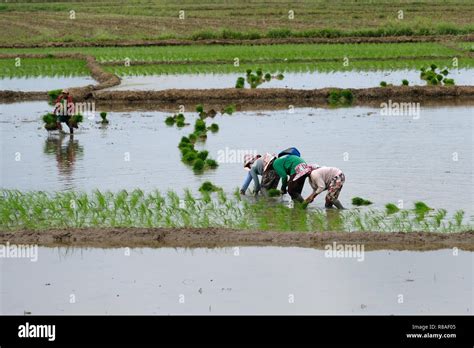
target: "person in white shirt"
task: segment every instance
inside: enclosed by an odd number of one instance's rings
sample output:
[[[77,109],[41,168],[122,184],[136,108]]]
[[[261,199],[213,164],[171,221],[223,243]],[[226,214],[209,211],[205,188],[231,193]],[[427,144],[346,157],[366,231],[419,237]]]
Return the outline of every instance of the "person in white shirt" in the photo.
[[[314,191],[303,201],[307,204],[311,203],[319,194],[326,190],[328,191],[325,200],[325,207],[331,209],[333,205],[340,209],[344,209],[344,208],[338,199],[340,192],[345,182],[345,176],[339,168],[331,167],[320,167],[316,165],[313,165],[309,174],[309,182]]]

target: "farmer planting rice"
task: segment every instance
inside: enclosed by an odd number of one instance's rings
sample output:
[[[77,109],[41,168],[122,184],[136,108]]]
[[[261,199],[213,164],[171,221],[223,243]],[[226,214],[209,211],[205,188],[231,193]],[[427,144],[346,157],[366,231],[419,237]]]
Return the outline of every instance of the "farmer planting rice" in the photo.
[[[276,189],[280,178],[272,166],[273,162],[276,158],[275,154],[266,153],[262,158],[260,155],[246,155],[244,158],[244,168],[249,171],[240,191],[243,196],[251,182],[254,181],[254,195],[256,196],[260,192],[267,196],[270,189]],[[262,182],[260,183],[258,176],[262,176]]]
[[[273,161],[273,167],[276,172],[282,180],[281,192],[284,194],[288,192],[292,199],[292,200],[296,201],[303,202],[303,198],[301,195],[304,186],[305,176],[299,177],[295,180],[296,172],[296,167],[301,164],[306,164],[306,162],[300,157],[296,155],[285,155]]]
[[[253,179],[254,183],[254,195],[257,195],[260,190],[260,184],[258,176],[263,174],[263,161],[260,154],[254,155],[248,154],[244,156],[244,169],[248,171],[246,178],[241,188],[240,193],[245,196],[246,191]]]
[[[53,112],[57,117],[56,124],[58,130],[62,131],[62,127],[61,123],[64,122],[68,127],[71,135],[74,131],[74,126],[70,124],[70,120],[74,112],[74,106],[73,99],[68,90],[64,89],[61,94],[57,98],[55,102],[55,108]],[[76,127],[77,129],[77,124]]]
[[[325,200],[325,207],[328,208],[335,206],[339,209],[344,209],[338,198],[345,181],[345,176],[341,170],[335,167],[320,167],[317,165],[308,165],[304,166],[300,165],[297,169],[297,173],[295,178],[302,178],[309,177],[309,182],[314,191],[303,201],[307,204],[311,203],[320,193],[326,190],[328,191]]]

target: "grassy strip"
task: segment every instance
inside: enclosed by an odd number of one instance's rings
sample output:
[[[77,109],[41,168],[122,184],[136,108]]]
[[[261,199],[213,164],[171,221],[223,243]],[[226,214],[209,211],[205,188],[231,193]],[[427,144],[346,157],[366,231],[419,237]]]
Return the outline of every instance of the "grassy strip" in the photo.
[[[294,63],[245,63],[235,68],[232,64],[155,64],[123,66],[103,66],[104,70],[120,76],[140,76],[170,74],[192,74],[215,73],[236,73],[241,74],[245,73],[247,69],[253,69],[260,67],[273,74],[291,72],[295,73],[318,72],[349,71],[361,71],[400,70],[404,69],[411,70],[417,70],[429,66],[433,63],[441,67],[448,67],[452,65],[452,59],[432,59],[428,60],[393,60],[379,61],[375,60],[365,61],[353,61],[348,66],[344,66],[342,62]],[[474,58],[460,58],[458,61],[460,69],[474,68]]]
[[[217,61],[227,61],[232,65],[237,57],[240,62],[250,61],[267,60],[329,59],[360,58],[374,59],[385,58],[414,57],[450,57],[459,56],[459,51],[437,43],[395,43],[388,44],[384,43],[376,44],[370,44],[301,44],[297,45],[291,44],[265,45],[254,46],[250,45],[236,45],[162,46],[112,47],[31,48],[23,49],[4,48],[0,49],[0,53],[17,54],[38,53],[49,54],[67,52],[73,52],[94,55],[100,62],[115,61],[125,61],[126,57],[132,61],[194,62],[198,63],[202,61],[210,62]]]
[[[472,225],[464,221],[464,211],[457,211],[452,218],[447,218],[447,211],[442,209],[433,211],[421,202],[416,204],[414,209],[394,211],[394,209],[361,211],[357,209],[340,212],[336,211],[305,210],[298,206],[290,208],[274,200],[262,199],[253,204],[243,200],[237,190],[233,196],[227,196],[220,190],[213,196],[205,192],[199,197],[194,196],[187,189],[182,198],[170,190],[166,195],[156,191],[147,194],[138,189],[130,192],[123,190],[116,193],[95,191],[91,194],[75,192],[60,192],[52,194],[41,192],[24,192],[9,190],[0,191],[0,224],[4,230],[30,229],[35,230],[54,228],[83,227],[221,227],[231,228],[285,231],[419,231],[454,232],[472,230]]]
[[[379,0],[375,3],[370,0],[347,1],[341,0],[326,1],[312,0],[292,2],[271,0],[266,2],[241,0],[227,1],[204,0],[200,1],[139,0],[106,2],[89,0],[61,2],[30,1],[26,2],[12,1],[0,3],[0,22],[5,23],[1,28],[5,33],[0,40],[4,43],[33,42],[76,42],[139,39],[182,38],[232,38],[243,39],[291,37],[398,36],[422,35],[461,34],[472,32],[473,6],[469,0],[445,0],[397,1]],[[68,13],[75,10],[76,19],[70,21]],[[184,19],[178,18],[180,10],[184,11]],[[294,19],[289,18],[289,10],[294,11]],[[399,10],[403,10],[403,19],[399,18]]]
[[[89,70],[87,69],[86,62],[82,60],[70,59],[40,58],[22,58],[18,61],[15,59],[0,59],[0,78],[27,77],[39,77],[44,76],[53,77],[76,76],[89,76],[90,74]]]

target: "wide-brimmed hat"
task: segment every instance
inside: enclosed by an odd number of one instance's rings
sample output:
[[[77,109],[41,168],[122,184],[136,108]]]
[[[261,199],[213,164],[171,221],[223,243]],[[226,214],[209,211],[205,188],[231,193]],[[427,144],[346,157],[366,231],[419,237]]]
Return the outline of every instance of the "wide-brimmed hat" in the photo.
[[[304,176],[311,173],[314,170],[320,167],[318,164],[314,164],[300,163],[295,168],[296,175],[295,176],[293,179],[293,181],[295,181]]]
[[[69,90],[68,89],[64,89],[63,88],[62,93],[69,94]]]
[[[248,170],[249,170],[250,166],[259,158],[262,156],[260,155],[258,155],[246,154],[243,159],[244,161],[244,168]]]
[[[267,153],[263,156],[263,163],[264,167],[263,169],[265,172],[270,164],[271,164],[274,159],[276,159],[276,155],[275,154]]]

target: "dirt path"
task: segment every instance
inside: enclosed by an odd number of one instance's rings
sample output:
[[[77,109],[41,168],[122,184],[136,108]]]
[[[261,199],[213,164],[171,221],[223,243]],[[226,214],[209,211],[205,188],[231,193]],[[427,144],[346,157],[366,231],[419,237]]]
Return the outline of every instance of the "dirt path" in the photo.
[[[285,38],[263,38],[251,40],[227,39],[180,40],[176,39],[162,40],[134,40],[112,41],[90,42],[52,42],[33,44],[28,44],[18,43],[7,45],[0,45],[0,48],[29,48],[52,47],[119,47],[142,46],[162,46],[217,45],[260,45],[283,44],[341,43],[398,43],[421,42],[460,41],[474,41],[474,34],[468,34],[466,35],[441,35],[413,36],[397,36],[375,37],[350,37],[328,38],[297,38],[293,37]]]
[[[84,229],[60,229],[40,231],[28,231],[0,232],[0,244],[36,244],[49,247],[58,246],[97,247],[107,248],[114,247],[219,247],[242,246],[285,246],[306,247],[322,249],[327,245],[332,243],[363,244],[366,250],[432,250],[456,247],[463,250],[474,251],[474,231],[459,233],[437,233],[421,232],[399,233],[363,232],[289,232],[247,231],[217,228],[88,228]]]

